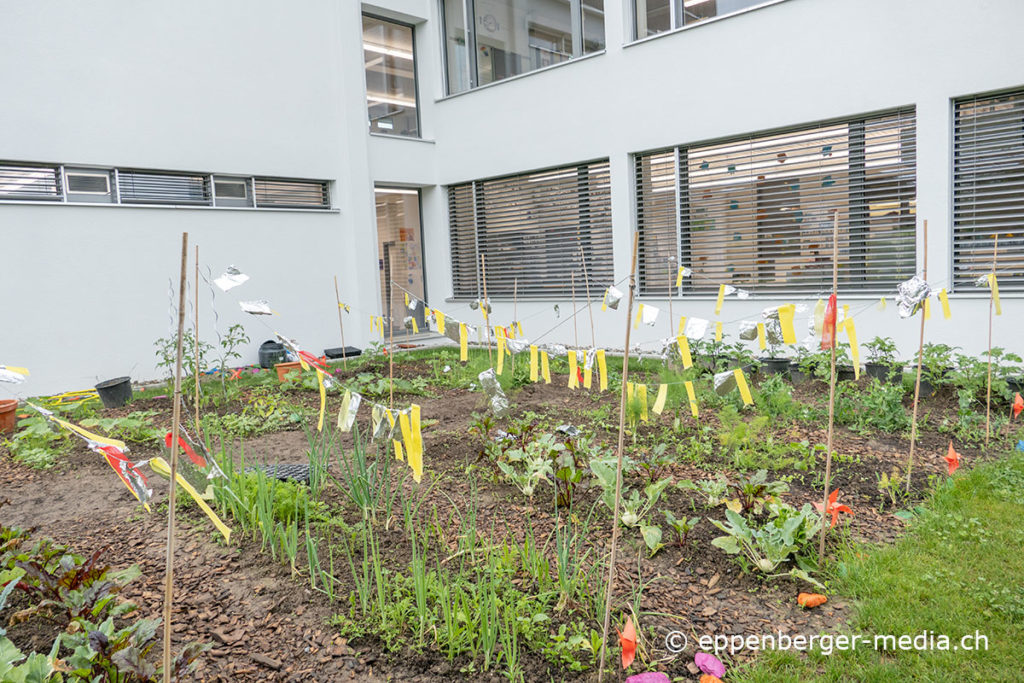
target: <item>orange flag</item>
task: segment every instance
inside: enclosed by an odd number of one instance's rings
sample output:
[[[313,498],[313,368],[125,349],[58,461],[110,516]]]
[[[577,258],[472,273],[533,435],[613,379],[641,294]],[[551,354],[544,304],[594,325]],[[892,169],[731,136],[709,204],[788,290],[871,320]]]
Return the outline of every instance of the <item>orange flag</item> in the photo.
[[[948,467],[948,474],[952,475],[960,465],[961,457],[959,453],[953,448],[952,441],[950,441],[947,454],[945,457]]]
[[[622,665],[624,669],[628,668],[634,660],[637,646],[637,635],[632,621],[631,616],[627,618],[627,622],[623,631],[619,633],[619,639],[622,650],[621,657]]]
[[[1024,400],[1020,393],[1016,393],[1014,398],[1013,405],[1013,417],[1017,418],[1024,408]]]
[[[834,292],[829,298],[824,317],[820,349],[824,350],[833,348],[835,344],[837,316],[837,298]]]

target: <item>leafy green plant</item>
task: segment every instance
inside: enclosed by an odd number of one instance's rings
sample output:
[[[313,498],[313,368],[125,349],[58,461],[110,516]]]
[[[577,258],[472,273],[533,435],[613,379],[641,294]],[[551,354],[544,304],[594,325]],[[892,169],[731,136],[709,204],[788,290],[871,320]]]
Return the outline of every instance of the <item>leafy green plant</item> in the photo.
[[[756,569],[766,574],[775,571],[780,565],[799,553],[809,544],[821,527],[822,519],[812,508],[810,504],[806,504],[799,510],[784,504],[771,505],[771,517],[761,525],[753,523],[731,509],[727,509],[725,523],[709,518],[710,522],[726,534],[712,539],[712,544],[731,555],[741,555]]]
[[[682,546],[684,545],[690,532],[695,528],[700,521],[700,517],[696,516],[688,518],[684,515],[678,518],[669,510],[665,509],[663,513],[669,526],[677,533],[677,545]]]
[[[13,438],[3,441],[15,461],[39,469],[47,469],[53,466],[61,454],[70,448],[71,443],[65,432],[59,431],[42,415],[32,415],[17,422],[18,430]]]
[[[170,336],[166,338],[160,338],[155,341],[157,364],[157,368],[164,368],[169,376],[173,374],[177,359],[177,336]],[[195,338],[191,329],[185,328],[182,335],[182,370],[189,376],[193,375],[196,367],[196,347]],[[208,365],[208,356],[213,349],[212,345],[200,339],[198,346],[198,363],[199,371],[203,372]]]
[[[122,417],[108,418],[88,418],[81,421],[81,425],[88,428],[97,427],[107,435],[115,438],[138,443],[144,443],[162,439],[165,432],[154,425],[152,419],[158,413],[154,411],[136,411]]]
[[[940,343],[924,343],[921,353],[922,371],[922,377],[928,381],[934,388],[938,388],[946,384],[953,367],[953,352],[959,348]]]
[[[877,474],[878,483],[877,487],[880,493],[886,496],[889,500],[893,508],[898,508],[906,500],[907,496],[905,485],[906,478],[898,466],[895,466],[890,473],[882,472]],[[885,500],[884,498],[879,508],[879,512],[884,511]]]
[[[777,502],[777,497],[788,491],[788,486],[785,482],[779,481],[771,482],[767,480],[767,470],[761,469],[752,475],[742,478],[728,487],[737,498],[725,502],[727,507],[737,513],[760,515],[766,505]]]
[[[862,433],[869,433],[874,430],[890,433],[900,433],[910,428],[910,419],[902,403],[905,391],[903,385],[893,385],[873,377],[863,389],[846,383],[836,386],[835,418],[837,423],[849,426]]]
[[[895,365],[897,358],[897,346],[893,339],[889,337],[876,336],[871,341],[867,342],[863,345],[868,351],[868,358],[869,362],[890,366]]]
[[[714,479],[702,480],[696,483],[690,480],[681,480],[676,486],[682,490],[690,490],[694,491],[703,497],[708,508],[713,508],[725,502],[729,487],[729,483],[725,476],[721,473]]]
[[[526,450],[514,449],[507,452],[507,461],[500,461],[496,464],[508,480],[525,495],[532,498],[537,486],[540,482],[547,481],[552,474],[552,465],[549,451],[541,443],[537,446]],[[552,444],[557,446],[561,444]]]

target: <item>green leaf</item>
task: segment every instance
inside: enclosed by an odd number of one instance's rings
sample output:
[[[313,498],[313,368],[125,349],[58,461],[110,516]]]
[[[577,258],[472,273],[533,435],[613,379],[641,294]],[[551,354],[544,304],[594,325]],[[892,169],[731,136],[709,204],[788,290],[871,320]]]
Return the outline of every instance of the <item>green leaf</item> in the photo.
[[[731,536],[720,536],[711,541],[712,545],[716,546],[726,552],[727,554],[734,555],[740,553],[740,546],[737,540]]]
[[[655,525],[649,526],[641,526],[641,533],[645,542],[650,551],[652,556],[663,547],[662,540],[662,531],[660,527]]]

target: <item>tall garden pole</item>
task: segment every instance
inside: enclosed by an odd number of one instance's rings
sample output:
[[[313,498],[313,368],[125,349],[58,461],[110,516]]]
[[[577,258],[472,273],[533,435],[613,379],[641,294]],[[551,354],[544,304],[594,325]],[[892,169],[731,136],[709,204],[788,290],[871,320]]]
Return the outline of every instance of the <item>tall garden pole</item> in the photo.
[[[571,274],[571,287],[572,305],[573,315],[572,315],[574,331],[574,345],[577,349],[579,348],[578,335],[578,330],[576,316],[575,278],[575,273],[574,270]]]
[[[592,335],[592,348],[596,350],[596,338],[593,314],[589,289],[589,280],[586,267],[585,258],[582,246],[580,246],[581,260],[589,316]]]
[[[345,341],[343,318],[343,312],[337,280],[337,276],[334,276],[334,286],[336,294],[336,301],[338,308],[339,323],[343,350],[343,366],[347,371],[347,355]]]
[[[483,284],[483,288],[484,300],[481,305],[481,310],[485,324],[485,330],[488,354],[490,364],[492,369],[494,368],[494,361],[491,346],[489,318],[487,307],[489,303],[487,292],[486,275],[485,254],[481,254],[481,272]]]
[[[174,551],[176,483],[181,404],[181,383],[183,344],[183,332],[185,312],[185,292],[188,251],[188,232],[182,232],[181,265],[179,287],[179,296],[174,395],[172,406],[171,446],[169,455],[170,465],[170,481],[168,499],[168,518],[163,615],[163,681],[169,683],[172,679],[171,630],[171,621],[173,597],[173,569]]]
[[[917,422],[920,394],[920,388],[922,371],[925,322],[924,309],[922,305],[921,315],[918,358],[912,416],[912,427],[909,456],[908,460],[906,490],[909,494],[912,482],[911,477],[915,450],[917,430]],[[927,282],[927,220],[923,220],[923,243],[924,247],[923,266],[923,277]]]
[[[822,524],[819,536],[819,565],[823,565],[826,529],[825,522],[829,503],[831,468],[833,446],[836,373],[836,348],[838,317],[838,302],[833,310],[834,318],[830,335],[830,344],[831,348],[830,359],[829,410],[827,437],[826,464],[824,482],[824,491],[822,513]],[[839,212],[835,209],[833,227],[833,285],[832,294],[837,296],[838,282],[838,246]]]
[[[674,275],[670,267],[669,272],[668,300],[670,333],[669,338],[675,337],[674,325],[673,302],[674,286],[675,282]],[[668,260],[672,264],[676,263],[675,262],[674,256]]]
[[[194,398],[195,430],[197,438],[201,438],[201,431],[199,409],[200,385],[200,376],[199,311],[198,289],[199,285],[199,248],[196,244],[195,249],[194,306],[194,354],[195,358],[194,379]]]
[[[986,407],[986,447],[988,447],[990,438],[990,419],[991,397],[992,359],[991,353],[992,349],[993,316],[994,296],[995,289],[990,281],[990,300],[988,326],[988,357],[987,380]],[[996,233],[993,251],[992,270],[992,278],[995,279],[997,263],[998,239],[999,235]]]
[[[609,631],[615,572],[616,550],[619,532],[619,516],[622,482],[624,435],[627,395],[628,366],[630,351],[630,338],[634,292],[636,284],[636,275],[638,244],[638,232],[634,232],[630,273],[629,296],[627,309],[625,342],[624,346],[617,453],[616,483],[612,522],[612,533],[607,582],[604,620],[598,677],[599,683],[603,680]]]

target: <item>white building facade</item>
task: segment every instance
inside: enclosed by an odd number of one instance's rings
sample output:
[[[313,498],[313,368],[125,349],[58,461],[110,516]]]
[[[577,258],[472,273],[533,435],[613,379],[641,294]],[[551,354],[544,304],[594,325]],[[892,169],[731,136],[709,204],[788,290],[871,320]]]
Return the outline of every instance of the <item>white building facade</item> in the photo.
[[[0,279],[4,286],[0,363],[30,367],[29,395],[78,389],[112,377],[157,378],[154,341],[172,332],[182,231],[198,246],[204,276],[235,265],[252,279],[228,294],[199,283],[200,337],[213,343],[232,323],[243,323],[253,341],[243,360],[254,363],[258,344],[278,330],[314,352],[340,344],[333,277],[346,304],[346,343],[362,347],[380,338],[369,326],[372,315],[403,317],[403,289],[462,321],[481,322],[470,302],[483,296],[482,255],[494,323],[519,319],[530,339],[591,346],[589,315],[582,313],[573,332],[571,305],[593,297],[596,346],[621,348],[626,311],[599,311],[599,300],[612,282],[625,291],[634,234],[639,231],[639,301],[662,310],[655,327],[640,326],[633,338],[646,345],[674,333],[681,315],[720,321],[729,337],[771,305],[814,302],[831,287],[832,211],[840,217],[840,303],[849,304],[862,343],[877,335],[895,337],[905,359],[916,350],[918,324],[876,304],[927,264],[928,281],[949,293],[951,320],[934,304],[925,339],[981,353],[987,344],[988,290],[973,285],[990,268],[996,234],[1003,313],[996,321],[994,344],[1018,351],[1024,265],[1024,46],[1016,35],[1024,10],[1017,0],[775,0],[335,0],[142,3],[50,1],[2,7],[0,94]],[[277,315],[259,319],[240,312],[237,300],[267,299]],[[721,283],[749,292],[750,298],[727,297],[719,315],[714,312]],[[679,290],[674,281],[679,266],[689,269]]]

